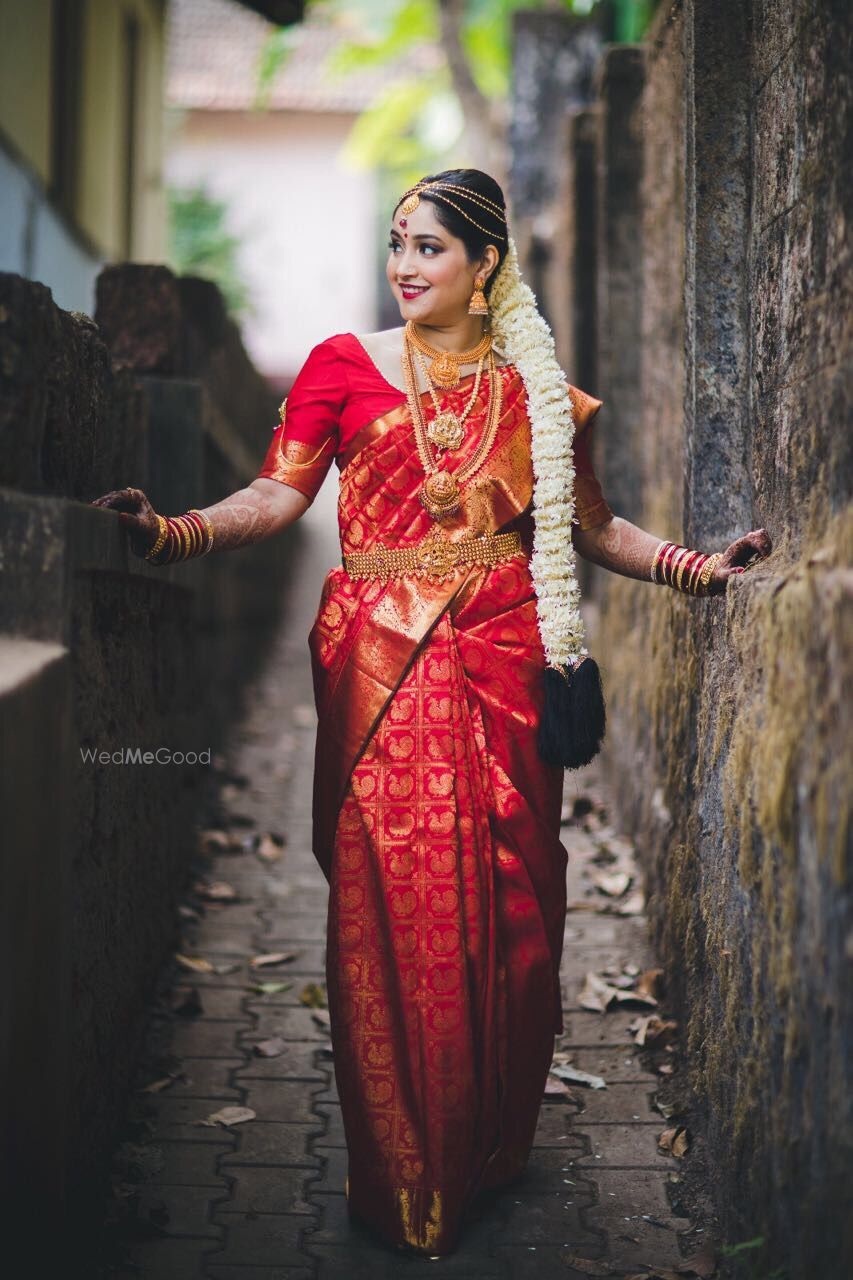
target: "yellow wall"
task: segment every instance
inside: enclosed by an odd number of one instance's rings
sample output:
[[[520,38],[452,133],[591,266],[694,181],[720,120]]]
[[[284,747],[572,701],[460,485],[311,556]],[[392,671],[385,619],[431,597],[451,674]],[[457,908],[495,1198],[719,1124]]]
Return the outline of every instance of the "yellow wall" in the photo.
[[[51,140],[51,92],[52,0],[30,0],[25,4],[18,0],[0,0],[0,125],[11,142],[44,182],[50,182]]]
[[[111,257],[126,256],[124,210],[127,92],[125,23],[131,15],[138,21],[137,113],[135,139],[133,240],[130,247],[131,257],[161,258],[164,246],[164,208],[161,167],[162,141],[162,66],[164,54],[163,6],[153,0],[86,0],[83,39],[83,76],[84,92],[81,119],[81,164],[78,212],[79,225]]]
[[[155,260],[163,258],[165,237],[165,202],[162,190],[162,86],[165,34],[165,0],[84,0],[80,7],[81,93],[75,204],[66,214],[103,257],[117,259],[128,257]],[[0,129],[49,191],[51,186],[52,108],[52,0],[0,0]],[[126,19],[134,16],[138,24],[136,124],[133,151],[132,237],[129,246],[126,239],[127,105],[127,52]]]

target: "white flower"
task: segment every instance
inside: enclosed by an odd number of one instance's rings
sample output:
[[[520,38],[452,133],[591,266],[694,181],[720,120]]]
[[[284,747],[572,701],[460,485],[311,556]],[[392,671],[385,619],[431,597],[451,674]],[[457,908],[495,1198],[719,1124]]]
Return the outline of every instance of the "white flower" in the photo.
[[[496,277],[490,296],[493,344],[514,364],[524,382],[531,430],[531,453],[534,476],[533,499],[535,530],[530,568],[536,594],[539,629],[548,665],[565,665],[586,654],[571,529],[574,514],[573,409],[567,381],[556,359],[553,334],[536,305],[535,296],[521,278],[515,242],[509,238],[507,254]]]

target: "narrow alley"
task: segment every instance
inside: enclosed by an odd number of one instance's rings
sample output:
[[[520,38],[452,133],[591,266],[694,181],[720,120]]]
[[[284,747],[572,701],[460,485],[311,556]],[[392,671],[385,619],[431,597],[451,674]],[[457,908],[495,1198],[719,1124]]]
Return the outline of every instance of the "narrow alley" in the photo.
[[[0,0],[0,1133],[0,1207],[24,1253],[13,1280],[412,1280],[421,1275],[489,1280],[847,1280],[853,1275],[853,867],[849,790],[853,769],[853,165],[853,6],[845,0],[32,0]],[[478,1178],[504,1184],[479,1198],[455,1246],[461,1213]]]

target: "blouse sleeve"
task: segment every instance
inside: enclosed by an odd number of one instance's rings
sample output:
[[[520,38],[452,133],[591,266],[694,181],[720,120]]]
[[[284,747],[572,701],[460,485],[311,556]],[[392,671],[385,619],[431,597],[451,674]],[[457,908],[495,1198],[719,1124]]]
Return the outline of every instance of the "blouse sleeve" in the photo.
[[[573,523],[583,530],[600,526],[612,518],[614,514],[605,499],[591,461],[591,437],[594,418],[603,402],[574,387],[570,387],[574,421],[576,425],[573,440],[575,479],[574,493],[575,509]]]
[[[329,339],[311,350],[280,410],[281,421],[275,428],[258,478],[270,478],[296,488],[313,502],[339,448],[339,423],[347,392],[345,365]]]

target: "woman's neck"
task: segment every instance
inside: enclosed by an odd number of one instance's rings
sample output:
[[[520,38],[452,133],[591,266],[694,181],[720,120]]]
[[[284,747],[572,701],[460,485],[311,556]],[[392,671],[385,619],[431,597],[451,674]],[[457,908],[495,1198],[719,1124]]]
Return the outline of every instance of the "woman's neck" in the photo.
[[[416,322],[417,333],[428,343],[438,349],[453,352],[469,351],[476,347],[481,340],[485,332],[483,320],[480,316],[466,316],[457,322],[446,325],[433,326]]]

